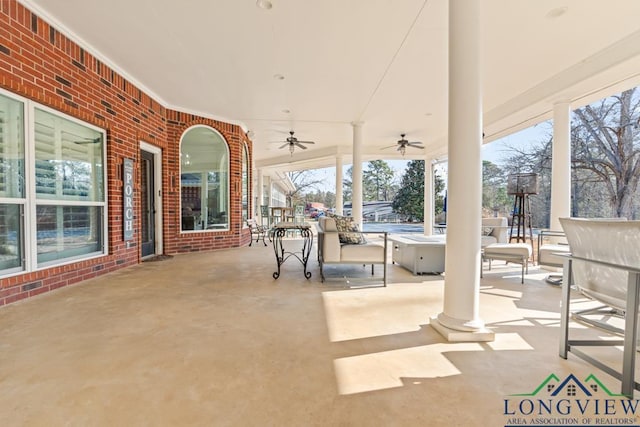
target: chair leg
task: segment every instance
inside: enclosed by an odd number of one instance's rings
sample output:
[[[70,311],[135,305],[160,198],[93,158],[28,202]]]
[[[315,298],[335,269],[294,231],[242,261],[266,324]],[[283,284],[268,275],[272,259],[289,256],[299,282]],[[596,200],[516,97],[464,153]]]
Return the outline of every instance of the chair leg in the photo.
[[[383,282],[385,288],[387,285],[387,267],[386,258],[385,256],[385,261],[383,267]]]
[[[572,284],[572,260],[566,260],[564,265],[562,286],[561,291],[561,306],[560,341],[559,356],[564,359],[567,359],[567,355],[569,348],[568,326],[569,320],[570,289]]]
[[[624,327],[625,327],[622,376],[622,394],[632,399],[635,387],[635,355],[637,347],[638,321],[639,314],[638,307],[640,300],[640,273],[628,272],[628,294],[626,303],[625,320]]]
[[[323,272],[323,264],[322,260],[319,260],[319,266],[320,270],[321,282],[324,283],[325,279]]]

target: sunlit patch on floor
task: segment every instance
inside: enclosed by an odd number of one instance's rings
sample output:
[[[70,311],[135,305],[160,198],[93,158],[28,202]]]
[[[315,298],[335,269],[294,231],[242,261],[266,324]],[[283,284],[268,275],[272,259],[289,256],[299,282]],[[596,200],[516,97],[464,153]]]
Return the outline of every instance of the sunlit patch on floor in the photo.
[[[395,350],[336,359],[334,362],[339,394],[352,394],[404,386],[402,378],[436,378],[457,375],[461,373],[445,356],[444,352],[465,351],[482,351],[481,345],[477,343],[467,343],[445,344],[440,343],[436,344]]]
[[[533,350],[533,347],[526,342],[521,336],[520,334],[514,333],[497,333],[493,342],[486,343],[491,349],[504,351],[507,350]]]

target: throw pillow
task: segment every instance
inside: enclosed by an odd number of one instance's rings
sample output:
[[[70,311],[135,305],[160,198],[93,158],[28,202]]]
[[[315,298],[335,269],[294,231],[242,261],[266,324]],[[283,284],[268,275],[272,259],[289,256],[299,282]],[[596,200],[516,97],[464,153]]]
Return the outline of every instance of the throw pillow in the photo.
[[[362,244],[366,243],[363,235],[358,232],[359,230],[357,224],[353,224],[353,218],[336,215],[332,215],[336,223],[336,228],[339,233],[339,239],[340,243],[345,244]]]
[[[484,236],[488,236],[492,233],[493,229],[493,227],[488,227],[484,226],[486,227],[482,227],[482,235]]]

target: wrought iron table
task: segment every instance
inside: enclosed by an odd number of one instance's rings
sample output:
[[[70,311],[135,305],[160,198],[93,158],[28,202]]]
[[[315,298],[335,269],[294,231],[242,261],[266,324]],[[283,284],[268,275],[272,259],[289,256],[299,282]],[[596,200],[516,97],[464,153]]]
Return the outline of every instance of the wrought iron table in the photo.
[[[278,271],[273,273],[274,279],[278,279],[280,275],[280,267],[286,260],[292,256],[298,259],[304,267],[304,275],[308,280],[311,276],[311,272],[307,271],[307,263],[311,251],[313,240],[313,234],[311,230],[311,226],[307,223],[283,222],[278,222],[273,228],[273,246],[276,258]],[[292,231],[299,232],[303,240],[303,245],[300,252],[285,251],[283,243],[283,238],[287,233]]]

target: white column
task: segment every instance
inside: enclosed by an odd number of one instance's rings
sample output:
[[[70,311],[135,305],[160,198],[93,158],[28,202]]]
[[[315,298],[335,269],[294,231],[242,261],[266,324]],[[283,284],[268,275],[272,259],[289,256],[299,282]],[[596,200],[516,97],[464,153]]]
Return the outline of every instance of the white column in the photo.
[[[267,203],[265,203],[269,206],[273,205],[273,190],[274,184],[272,178],[273,175],[269,175],[267,187]],[[270,172],[273,174],[273,171]]]
[[[571,122],[571,110],[569,102],[564,101],[554,104],[553,113],[553,121],[552,167],[551,188],[550,219],[550,230],[562,230],[559,220],[562,217],[569,217],[571,213],[571,146],[570,142]]]
[[[258,169],[257,172],[256,196],[257,200],[256,199],[257,205],[257,212],[260,218],[260,221],[262,221],[261,205],[263,204],[264,196],[264,176],[263,169]]]
[[[430,156],[426,156],[425,160],[424,181],[424,235],[433,235],[434,211],[434,180],[433,160]]]
[[[354,219],[354,223],[358,224],[362,227],[363,196],[362,149],[363,144],[362,131],[363,122],[352,122],[353,132],[353,153],[352,176],[352,216]]]
[[[343,198],[343,159],[341,155],[336,156],[336,184],[335,182],[336,188],[335,194],[336,196],[336,214],[343,215],[343,207],[344,203]]]
[[[484,323],[479,316],[479,278],[481,263],[481,224],[482,168],[481,155],[482,133],[482,108],[480,48],[480,0],[451,0],[449,4],[449,82],[448,163],[448,204],[444,299],[444,311],[431,319],[431,325],[449,341],[490,341],[494,339],[493,333],[484,328]]]

